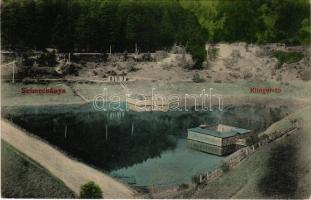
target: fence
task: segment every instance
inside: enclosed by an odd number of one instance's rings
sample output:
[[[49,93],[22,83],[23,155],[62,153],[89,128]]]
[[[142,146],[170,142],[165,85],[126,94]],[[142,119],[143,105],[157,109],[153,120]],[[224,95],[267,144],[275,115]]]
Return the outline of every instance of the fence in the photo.
[[[253,145],[246,147],[242,148],[231,154],[224,159],[223,164],[229,166],[227,167],[232,168],[238,165],[239,163],[250,155],[254,153],[258,148],[276,140],[277,139],[283,136],[288,135],[302,128],[303,124],[303,123],[302,119],[293,119],[291,124],[292,126],[284,130],[278,131],[275,132],[275,136],[274,134],[269,136],[265,135],[267,137],[261,137],[259,142]],[[224,173],[222,169],[218,168],[211,172],[208,172],[202,173],[197,176],[198,180],[198,183],[205,183],[205,184],[220,177]]]

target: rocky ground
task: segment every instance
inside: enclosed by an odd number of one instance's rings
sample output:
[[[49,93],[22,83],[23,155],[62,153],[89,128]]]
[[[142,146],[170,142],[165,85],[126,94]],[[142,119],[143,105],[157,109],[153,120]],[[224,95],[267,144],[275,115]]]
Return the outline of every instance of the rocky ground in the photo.
[[[143,60],[136,62],[130,59],[125,61],[117,57],[108,62],[98,63],[89,62],[79,71],[79,78],[83,77],[87,79],[92,78],[104,78],[110,75],[124,75],[131,80],[141,80],[164,81],[174,82],[183,81],[192,81],[196,73],[199,74],[199,81],[222,82],[234,82],[238,80],[246,80],[256,82],[270,81],[286,83],[296,81],[306,81],[310,80],[311,67],[310,66],[310,48],[301,46],[297,47],[288,47],[278,44],[265,45],[261,46],[242,43],[226,44],[221,43],[211,46],[207,45],[208,53],[208,61],[203,63],[203,69],[199,70],[189,70],[193,64],[193,62],[190,55],[181,53],[178,51],[172,51],[168,53],[163,51],[151,54],[151,59],[147,61]],[[298,52],[304,56],[298,61],[283,63],[274,56],[276,51],[287,52]]]
[[[85,55],[81,60],[81,55],[77,60],[77,56],[71,55],[71,64],[68,64],[68,54],[59,55],[58,64],[56,67],[32,66],[27,75],[20,72],[30,67],[15,67],[16,78],[26,81],[30,78],[45,78],[79,80],[88,80],[107,81],[109,76],[125,76],[130,81],[137,81],[141,80],[154,81],[176,82],[191,81],[200,82],[204,81],[222,83],[233,83],[239,80],[245,80],[253,82],[259,82],[270,81],[288,84],[292,82],[303,82],[311,80],[310,51],[310,47],[306,46],[287,47],[281,44],[275,44],[257,45],[242,43],[225,44],[224,42],[212,45],[206,45],[207,53],[207,61],[203,62],[202,69],[193,69],[194,63],[190,55],[186,53],[182,47],[176,46],[169,51],[158,51],[151,53],[120,53],[109,55],[105,54]],[[3,55],[2,74],[2,79],[12,80],[12,73],[13,69],[11,65],[3,65],[13,60]]]

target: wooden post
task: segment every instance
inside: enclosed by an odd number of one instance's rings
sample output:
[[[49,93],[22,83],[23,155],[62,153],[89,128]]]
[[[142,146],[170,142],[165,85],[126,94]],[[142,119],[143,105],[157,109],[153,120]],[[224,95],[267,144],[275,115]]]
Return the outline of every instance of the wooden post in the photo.
[[[108,127],[106,123],[105,127],[106,131],[106,140],[108,140]]]
[[[131,132],[131,136],[133,136],[134,132],[134,122],[132,122]]]
[[[12,63],[13,69],[12,79],[12,83],[15,83],[15,63]]]
[[[137,43],[135,43],[135,54],[137,55],[138,54]]]
[[[64,134],[66,139],[67,137],[67,124],[65,127],[65,133]]]

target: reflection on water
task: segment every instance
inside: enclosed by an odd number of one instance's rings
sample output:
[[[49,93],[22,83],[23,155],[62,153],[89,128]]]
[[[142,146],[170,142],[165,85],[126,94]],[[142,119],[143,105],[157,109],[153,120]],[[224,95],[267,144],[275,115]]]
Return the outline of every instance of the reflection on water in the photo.
[[[160,157],[148,159],[148,160],[142,163],[135,164],[135,165],[130,167],[117,170],[111,172],[112,175],[129,182],[139,186],[153,185],[160,186],[166,186],[178,184],[183,183],[190,183],[192,179],[192,176],[200,172],[204,172],[212,170],[219,166],[223,158],[215,155],[208,154],[191,149],[186,147],[186,139],[179,139],[176,148],[173,150],[164,151]]]
[[[150,112],[141,113],[129,112],[94,112],[90,104],[82,107],[72,106],[55,106],[3,109],[2,115],[32,133],[37,135],[71,155],[102,170],[107,171],[124,180],[139,185],[147,185],[156,184],[160,185],[181,183],[190,181],[192,176],[198,172],[212,169],[219,164],[222,158],[188,149],[185,145],[186,129],[191,127],[195,127],[203,123],[222,123],[254,130],[258,132],[264,129],[285,115],[286,108],[267,108],[263,106],[244,106],[227,108],[223,111],[205,112]]]

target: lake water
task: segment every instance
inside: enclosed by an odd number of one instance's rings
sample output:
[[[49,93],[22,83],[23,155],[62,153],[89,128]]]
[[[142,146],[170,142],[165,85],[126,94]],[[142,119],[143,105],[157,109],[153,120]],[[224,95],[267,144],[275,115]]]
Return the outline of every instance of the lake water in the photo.
[[[221,164],[223,158],[187,148],[186,144],[187,128],[195,127],[203,123],[207,124],[222,123],[240,127],[260,132],[274,122],[282,118],[286,113],[286,108],[270,108],[263,106],[250,106],[228,107],[224,111],[204,112],[118,112],[109,111],[105,112],[93,111],[91,105],[71,106],[61,106],[22,107],[10,108],[3,108],[2,116],[10,120],[65,152],[71,156],[129,183],[139,186],[162,185],[166,186],[191,182],[192,177],[200,172],[211,171]]]
[[[122,179],[126,181],[133,182],[138,186],[154,185],[159,186],[165,186],[174,185],[182,183],[190,183],[192,180],[192,176],[200,172],[205,172],[208,170],[210,171],[216,168],[220,165],[223,158],[213,155],[197,151],[187,148],[185,139],[179,139],[175,149],[171,150],[164,151],[159,157],[146,160],[145,162],[136,164],[130,167],[126,167],[121,169],[112,171],[111,174]]]

